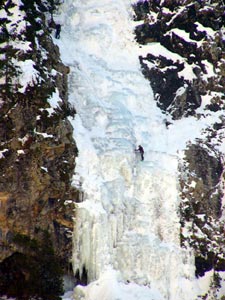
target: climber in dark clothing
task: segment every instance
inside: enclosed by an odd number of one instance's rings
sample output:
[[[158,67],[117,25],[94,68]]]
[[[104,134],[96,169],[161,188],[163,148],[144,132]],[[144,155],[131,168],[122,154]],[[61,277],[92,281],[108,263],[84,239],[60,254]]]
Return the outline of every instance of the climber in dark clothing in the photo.
[[[142,146],[140,145],[139,144],[138,149],[135,149],[135,152],[139,152],[141,156],[141,159],[143,162],[144,158],[144,150]]]
[[[55,38],[59,39],[60,38],[61,26],[60,24],[56,24],[55,28],[56,30],[55,34]]]

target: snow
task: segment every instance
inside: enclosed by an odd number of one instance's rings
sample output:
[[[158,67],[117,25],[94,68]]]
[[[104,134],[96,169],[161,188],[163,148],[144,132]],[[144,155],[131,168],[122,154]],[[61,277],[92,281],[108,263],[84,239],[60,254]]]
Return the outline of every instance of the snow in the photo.
[[[4,149],[0,151],[0,159],[5,158],[4,153],[9,151],[9,149]]]
[[[202,60],[203,65],[204,64],[206,70],[206,74],[203,76],[203,80],[204,78],[205,80],[210,77],[213,77],[214,73],[215,75],[212,63],[210,63],[206,60]]]
[[[42,166],[41,169],[42,170],[46,172],[47,173],[48,173],[48,169],[47,168]]]
[[[57,88],[56,88],[54,93],[52,93],[51,97],[48,98],[48,103],[50,104],[50,108],[44,109],[48,111],[48,115],[51,116],[54,112],[56,110],[54,109],[59,107],[59,102],[62,102],[61,98],[59,96],[59,92]]]
[[[22,149],[18,150],[17,149],[17,154],[20,155],[24,155],[25,154],[24,150],[20,150]]]
[[[169,31],[168,32],[170,36],[172,36],[172,32],[173,33],[178,36],[185,40],[186,42],[190,43],[197,42],[193,40],[192,40],[189,35],[190,34],[185,31],[186,30],[177,29],[179,28],[175,28],[173,29],[172,29]]]
[[[88,289],[84,287],[80,286],[75,290],[75,298],[80,299],[85,296],[85,299],[92,300],[106,299],[111,300],[118,299],[125,299],[134,300],[138,299],[147,300],[152,299],[152,293],[149,288],[150,287],[144,286],[142,287],[134,283],[127,282],[126,284],[123,284],[117,271],[112,270],[108,270],[100,279],[90,284]],[[160,295],[156,288],[153,293],[158,297],[157,300],[161,300],[163,299]]]
[[[160,44],[161,43],[156,42],[155,43],[151,43],[144,47],[142,46],[141,50],[140,51],[143,56],[148,54],[149,53],[150,53],[156,56],[159,55],[163,56],[174,61],[178,61],[182,62],[183,61],[183,57],[175,53],[170,51]]]
[[[7,14],[5,10],[1,10],[0,14],[0,18],[7,18],[9,21],[6,25],[7,30],[12,33],[15,29],[20,35],[24,30],[24,29],[26,26],[27,25],[25,20],[24,19],[25,13],[20,10],[19,8],[22,4],[23,3],[19,0],[13,0],[11,4],[15,4],[15,6],[9,9],[10,13],[10,15]]]
[[[71,291],[67,292],[66,292],[63,297],[63,300],[71,300],[73,297],[73,292]]]
[[[9,41],[9,42],[1,44],[1,48],[6,47],[11,47],[19,52],[24,53],[32,51],[31,42],[25,40],[25,36],[24,33],[29,25],[29,22],[25,19],[26,13],[19,8],[24,4],[19,0],[12,0],[12,5],[14,2],[15,6],[8,9],[10,13],[8,15],[3,8],[0,12],[0,18],[6,18],[8,19],[4,26],[6,27],[6,29],[14,38]],[[40,76],[39,72],[35,68],[35,63],[33,60],[29,59],[23,61],[19,61],[15,58],[12,58],[12,63],[16,68],[18,72],[18,78],[16,78],[16,83],[21,85],[19,91],[24,94],[28,85],[32,86],[35,83],[37,83],[37,80]]]
[[[38,132],[35,130],[34,129],[35,134],[42,136],[44,138],[53,138],[55,137],[51,134],[50,134],[43,132]]]
[[[181,78],[182,76],[185,80],[190,81],[197,77],[196,76],[193,71],[193,65],[187,63],[187,59],[175,53],[170,51],[163,46],[159,43],[155,42],[156,43],[151,43],[146,46],[143,47],[139,50],[140,54],[138,55],[147,56],[148,53],[150,53],[157,57],[158,56],[162,56],[166,58],[175,62],[184,63],[184,69],[178,73]]]
[[[198,31],[207,32],[207,36],[210,36],[212,40],[215,38],[215,32],[212,28],[203,26],[201,23],[197,22],[194,23],[197,25],[197,29]]]
[[[26,145],[25,144],[29,139],[29,135],[27,134],[22,138],[18,138],[18,141],[20,141],[22,146]]]
[[[88,272],[89,285],[76,287],[73,295],[67,294],[63,299],[88,300],[160,300],[195,299],[198,295],[206,293],[212,274],[201,280],[195,278],[194,258],[190,249],[181,249],[180,244],[180,226],[178,212],[180,200],[179,196],[177,168],[186,146],[189,142],[201,137],[204,129],[221,118],[221,112],[200,117],[190,117],[175,121],[167,129],[165,125],[165,117],[157,107],[150,86],[141,73],[138,57],[150,53],[163,56],[174,61],[184,62],[186,69],[179,74],[189,81],[195,78],[191,66],[180,56],[167,50],[158,43],[153,43],[140,47],[135,43],[133,33],[134,23],[131,19],[132,14],[131,7],[132,1],[127,0],[77,1],[67,0],[61,7],[59,12],[55,17],[55,21],[63,25],[60,40],[53,40],[59,46],[63,62],[70,67],[69,86],[69,100],[78,112],[75,118],[70,120],[74,129],[74,135],[79,151],[79,155],[76,161],[76,173],[73,179],[74,186],[80,186],[84,194],[83,202],[76,205],[76,210],[73,238],[73,269],[81,274],[84,266]],[[140,143],[145,149],[145,160],[141,163],[139,156],[134,154],[134,150]],[[205,62],[208,72],[207,77],[212,74],[211,65]]]
[[[18,66],[22,74],[20,74],[19,78],[19,82],[22,87],[18,90],[22,93],[24,93],[26,90],[28,84],[32,85],[37,82],[37,78],[39,77],[39,73],[35,68],[34,69],[35,65],[34,61],[30,60],[20,61],[13,60],[15,66]]]

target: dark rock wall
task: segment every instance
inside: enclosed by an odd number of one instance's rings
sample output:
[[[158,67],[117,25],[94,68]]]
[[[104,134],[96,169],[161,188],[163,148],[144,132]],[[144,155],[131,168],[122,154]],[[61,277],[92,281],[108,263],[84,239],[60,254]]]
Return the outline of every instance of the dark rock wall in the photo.
[[[10,295],[20,297],[29,297],[29,292],[24,288],[18,296],[15,291],[15,277],[11,276],[12,280],[6,280],[12,270],[9,267],[5,274],[5,263],[15,267],[17,258],[19,264],[26,259],[26,270],[20,271],[15,276],[23,278],[23,282],[22,286],[30,286],[34,261],[41,263],[38,257],[43,246],[43,236],[48,233],[49,244],[52,244],[55,258],[64,269],[69,268],[72,248],[71,234],[73,226],[74,203],[65,200],[76,199],[78,192],[71,187],[71,179],[74,171],[77,149],[72,136],[72,127],[68,120],[68,116],[75,116],[75,110],[68,102],[67,77],[70,69],[61,63],[58,47],[53,42],[45,16],[51,14],[53,9],[57,9],[56,1],[33,1],[23,0],[19,9],[26,23],[22,30],[12,29],[12,21],[15,5],[12,1],[1,1],[0,8],[3,16],[0,20],[1,27],[0,34],[0,54],[2,58],[0,68],[0,165],[1,171],[0,186],[0,295],[4,292]],[[21,75],[20,63],[33,61],[33,67],[37,75],[30,83],[22,85],[19,79]],[[48,100],[57,90],[60,100],[57,107],[52,107]],[[25,241],[30,241],[37,244],[37,253],[30,251],[30,244]],[[25,42],[29,42],[29,49],[25,50],[16,45],[21,45]],[[3,289],[5,281],[9,289]],[[46,274],[49,267],[46,264]],[[26,276],[21,276],[24,271]],[[29,270],[29,260],[31,266]],[[50,293],[54,293],[54,288]],[[56,289],[56,294],[60,291]]]
[[[178,119],[184,116],[194,115],[196,110],[201,104],[201,96],[206,94],[206,91],[224,92],[224,85],[225,81],[224,72],[225,63],[224,56],[225,46],[222,31],[225,20],[223,5],[217,1],[211,1],[212,5],[207,5],[205,1],[150,1],[139,1],[134,7],[136,21],[143,20],[143,24],[138,25],[135,30],[136,38],[137,42],[143,45],[150,43],[159,43],[167,49],[185,59],[190,68],[196,76],[193,80],[188,80],[179,74],[184,68],[184,64],[182,60],[173,61],[168,59],[159,52],[157,56],[150,53],[145,57],[139,57],[144,75],[150,82],[156,97],[157,105],[164,111],[170,113],[173,119]],[[212,97],[211,102],[208,108],[212,110],[220,110],[224,108],[224,97],[219,99]],[[211,77],[206,80],[203,75],[207,74],[205,60],[213,65],[214,73]],[[198,24],[215,31],[215,37],[213,38],[205,31],[201,28]],[[188,39],[178,33],[177,29],[182,30],[190,37]],[[176,92],[182,87],[185,87],[183,94],[178,96]],[[149,67],[148,61],[153,66]],[[198,44],[199,40],[203,43]],[[168,89],[172,92],[167,93]]]

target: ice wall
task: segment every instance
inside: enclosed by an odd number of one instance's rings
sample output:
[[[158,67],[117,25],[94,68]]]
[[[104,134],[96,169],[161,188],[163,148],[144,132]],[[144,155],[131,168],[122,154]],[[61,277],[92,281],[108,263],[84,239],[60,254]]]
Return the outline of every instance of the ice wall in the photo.
[[[74,135],[79,151],[74,179],[74,184],[81,183],[85,196],[83,202],[77,205],[75,219],[73,265],[74,271],[79,270],[81,275],[84,265],[88,272],[88,281],[92,282],[104,278],[104,284],[108,280],[111,287],[114,277],[104,275],[117,270],[116,279],[128,287],[133,283],[147,289],[153,300],[165,299],[174,300],[190,300],[192,293],[191,281],[194,277],[193,259],[192,255],[179,247],[179,220],[178,213],[179,199],[177,185],[177,167],[178,161],[174,147],[169,143],[167,130],[163,121],[164,117],[156,106],[150,86],[141,73],[138,56],[143,50],[134,42],[131,1],[127,0],[88,0],[78,1],[66,0],[62,6],[58,19],[63,25],[61,38],[58,42],[63,61],[70,66],[69,99],[76,106],[77,113],[75,120],[71,120],[74,128]],[[87,287],[81,296],[79,288],[75,299],[96,300],[116,300],[119,296],[112,290],[102,294],[98,290],[101,283],[90,284],[90,291]],[[145,148],[145,160],[141,162],[139,156],[133,151],[139,143]],[[134,299],[145,300],[144,296],[136,291],[128,298],[120,293],[120,299]]]

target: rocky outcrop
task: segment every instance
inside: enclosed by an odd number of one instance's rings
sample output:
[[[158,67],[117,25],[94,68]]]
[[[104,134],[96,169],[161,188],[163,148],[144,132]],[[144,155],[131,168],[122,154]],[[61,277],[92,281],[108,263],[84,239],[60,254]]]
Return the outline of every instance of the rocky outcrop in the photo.
[[[169,112],[174,119],[178,119],[184,116],[194,115],[196,110],[200,106],[205,95],[210,92],[214,92],[210,102],[207,106],[209,110],[221,110],[224,106],[224,66],[225,68],[223,35],[224,15],[223,6],[217,1],[213,4],[209,5],[201,1],[187,1],[182,2],[178,1],[161,1],[161,5],[158,1],[139,1],[134,7],[136,21],[143,20],[143,23],[137,26],[135,30],[137,42],[144,45],[150,43],[157,43],[173,53],[174,59],[169,59],[165,55],[160,53],[160,46],[157,55],[149,53],[146,57],[140,57],[141,64],[145,77],[149,79],[155,95],[158,106],[165,112]],[[169,89],[170,93],[166,93]]]
[[[183,158],[180,162],[180,177],[181,205],[180,209],[181,223],[181,243],[183,247],[192,247],[195,253],[196,271],[196,276],[203,276],[206,271],[214,270],[215,278],[215,285],[219,286],[217,271],[225,271],[224,248],[224,222],[221,217],[222,211],[224,168],[223,154],[220,149],[223,142],[225,122],[223,115],[225,84],[224,70],[225,65],[224,22],[224,7],[222,1],[171,1],[167,0],[161,1],[151,0],[147,1],[139,1],[134,6],[134,19],[138,24],[135,29],[136,39],[141,47],[149,47],[150,50],[148,54],[139,58],[144,76],[150,81],[157,104],[165,115],[165,121],[168,129],[172,122],[176,127],[176,120],[193,116],[197,121],[217,113],[217,121],[205,127],[201,137],[188,143]],[[157,45],[157,51],[151,52],[151,45]],[[204,299],[208,299],[206,294]]]
[[[47,243],[52,246],[54,257],[61,267],[69,266],[72,248],[71,234],[73,226],[74,203],[70,199],[76,199],[78,192],[71,187],[71,180],[74,170],[77,151],[72,135],[72,127],[68,120],[68,116],[75,116],[75,110],[68,102],[67,77],[70,69],[61,63],[58,46],[53,44],[46,18],[56,7],[56,1],[33,1],[23,0],[19,8],[19,1],[5,1],[1,6],[0,54],[2,58],[0,74],[1,78],[0,85],[0,166],[1,170],[0,187],[0,280],[1,293],[18,297],[15,287],[16,277],[23,281],[20,285],[24,287],[20,292],[20,299],[28,299],[29,293],[27,288],[32,277],[32,269],[36,260],[41,265],[39,254],[42,248]],[[24,270],[22,266],[11,280],[7,280],[12,269],[4,267],[7,261],[7,266],[15,267],[16,262],[22,265],[23,260],[32,262],[30,268],[26,262]],[[36,246],[37,252],[29,250],[33,242]],[[48,243],[46,239],[46,231],[48,235]],[[7,287],[3,283],[7,281]]]
[[[222,181],[223,175],[223,163],[220,157],[220,153],[213,153],[200,140],[198,144],[190,144],[185,153],[185,159],[182,165],[181,174],[181,196],[182,200],[181,205],[181,242],[184,247],[190,245],[195,250],[196,276],[203,276],[205,272],[213,269],[216,271],[225,271],[225,263],[223,254],[224,242],[223,238],[224,234],[224,222],[221,220],[223,191]]]

